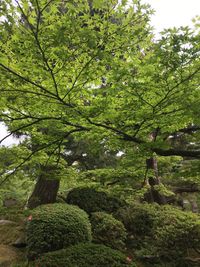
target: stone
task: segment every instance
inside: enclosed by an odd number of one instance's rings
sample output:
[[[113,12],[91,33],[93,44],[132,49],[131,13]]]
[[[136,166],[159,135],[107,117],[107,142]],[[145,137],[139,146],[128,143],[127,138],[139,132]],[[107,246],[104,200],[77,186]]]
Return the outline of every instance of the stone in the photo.
[[[26,242],[26,237],[25,233],[22,232],[18,239],[11,245],[17,248],[21,248],[26,247],[27,243]]]
[[[6,225],[13,224],[17,224],[15,222],[8,220],[0,220],[0,225]]]
[[[11,247],[11,246],[4,245],[0,245],[0,267],[10,267],[11,265],[11,263],[19,261],[18,260],[20,256],[21,258],[21,253],[16,250],[16,249]]]
[[[9,199],[4,199],[3,202],[3,206],[6,207],[11,207],[16,206],[18,202],[17,201],[16,199],[12,198],[7,198]]]

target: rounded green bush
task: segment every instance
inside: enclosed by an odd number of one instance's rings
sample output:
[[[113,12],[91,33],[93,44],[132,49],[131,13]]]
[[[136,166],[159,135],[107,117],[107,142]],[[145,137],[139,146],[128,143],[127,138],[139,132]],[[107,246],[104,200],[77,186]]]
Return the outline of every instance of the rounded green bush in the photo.
[[[130,258],[123,254],[121,252],[105,246],[91,243],[81,243],[76,245],[75,245],[68,248],[44,254],[43,256],[36,261],[36,266],[41,267],[98,267],[136,267],[136,265],[132,262]]]
[[[66,201],[67,203],[76,205],[87,212],[89,215],[93,212],[104,211],[110,213],[117,211],[120,207],[124,206],[125,203],[117,198],[112,197],[108,195],[104,192],[100,192],[92,188],[74,188],[68,193]]]
[[[116,249],[124,249],[125,247],[126,234],[126,230],[122,222],[121,222],[116,219],[111,215],[104,212],[95,212],[97,213],[92,213],[90,220],[92,227],[93,241],[96,243],[100,243]]]
[[[33,259],[39,255],[46,252],[61,249],[70,245],[75,244],[79,242],[84,242],[91,241],[91,225],[89,221],[88,216],[84,211],[77,207],[72,205],[56,203],[57,204],[49,204],[40,206],[33,210],[31,217],[27,224],[27,234],[28,256],[29,259]]]

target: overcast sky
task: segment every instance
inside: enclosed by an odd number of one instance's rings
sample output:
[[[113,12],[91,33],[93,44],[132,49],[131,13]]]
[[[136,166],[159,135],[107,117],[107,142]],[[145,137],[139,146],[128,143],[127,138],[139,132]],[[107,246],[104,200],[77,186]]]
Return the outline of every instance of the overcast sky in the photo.
[[[164,28],[184,26],[192,26],[192,20],[196,15],[200,15],[200,0],[142,0],[143,3],[149,3],[155,11],[155,13],[152,17],[152,24],[157,32],[161,32]]]
[[[149,3],[155,11],[155,13],[152,17],[152,25],[155,29],[156,34],[157,33],[161,31],[165,28],[173,27],[176,26],[176,27],[183,26],[188,26],[186,25],[192,26],[192,20],[196,15],[200,15],[200,0],[142,0],[143,3]],[[6,130],[0,123],[0,124],[0,139],[7,135]],[[16,141],[16,139],[11,139],[13,138],[9,137],[1,144],[5,145],[9,145]]]

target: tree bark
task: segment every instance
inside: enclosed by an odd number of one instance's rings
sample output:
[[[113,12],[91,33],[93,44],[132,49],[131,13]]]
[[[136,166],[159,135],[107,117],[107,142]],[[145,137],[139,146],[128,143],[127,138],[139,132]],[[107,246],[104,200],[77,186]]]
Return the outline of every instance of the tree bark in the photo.
[[[28,208],[32,209],[38,206],[43,204],[54,203],[56,200],[57,194],[59,187],[60,182],[59,179],[51,178],[49,176],[48,170],[51,174],[52,168],[45,168],[46,172],[44,171],[44,167],[42,173],[39,177],[37,181],[34,189],[28,201],[27,206]]]
[[[153,169],[154,171],[154,177],[150,177],[148,178],[148,182],[150,186],[150,188],[148,192],[144,195],[146,201],[151,203],[155,202],[161,205],[168,203],[167,202],[166,197],[160,194],[154,187],[155,186],[161,184],[160,178],[158,173],[158,169],[157,160],[155,157],[152,157],[146,160],[146,164],[147,170],[149,169]]]

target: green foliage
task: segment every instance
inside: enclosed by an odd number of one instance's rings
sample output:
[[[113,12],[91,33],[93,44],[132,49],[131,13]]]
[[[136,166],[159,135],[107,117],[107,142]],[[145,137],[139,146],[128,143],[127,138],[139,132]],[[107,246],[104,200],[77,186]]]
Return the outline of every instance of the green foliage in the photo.
[[[156,237],[157,241],[157,250],[160,255],[168,259],[175,259],[187,255],[187,249],[199,249],[200,247],[199,241],[200,237],[200,217],[197,215],[189,212],[185,212],[169,207],[162,207],[155,221],[155,226],[154,233]]]
[[[129,234],[129,237],[142,239],[146,236],[151,235],[151,234],[153,230],[155,216],[156,210],[160,207],[156,205],[142,204],[137,204],[133,206],[133,205],[120,208],[115,215],[115,217],[122,221]]]
[[[12,207],[0,207],[0,220],[8,220],[16,222],[23,222],[30,213],[31,211],[27,209],[23,209],[25,208],[22,206],[16,206]]]
[[[104,244],[105,245],[111,247],[115,249],[123,250],[125,248],[126,232],[125,228],[122,222],[121,222],[117,220],[111,215],[104,212],[96,212],[91,214],[90,221],[92,226],[93,240],[96,243]]]
[[[57,203],[53,204],[43,205],[38,207],[32,212],[32,216],[31,220],[27,224],[27,234],[28,254],[28,258],[34,258],[43,253],[60,249],[79,242],[85,242],[91,240],[91,226],[87,214],[82,210],[77,207],[70,205]]]
[[[91,212],[105,211],[109,213],[115,212],[118,209],[125,204],[124,202],[117,198],[110,196],[104,192],[101,192],[94,189],[85,187],[86,188],[75,188],[70,191],[67,196],[66,202],[70,204],[73,204],[78,206],[89,214],[93,213]]]
[[[125,255],[118,251],[102,245],[85,243],[72,246],[66,249],[60,250],[43,255],[35,264],[39,267],[58,267],[56,266],[63,267],[102,267],[126,267],[124,266],[136,267],[135,263],[129,263],[127,260]]]
[[[158,255],[161,259],[174,261],[179,258],[179,259],[187,255],[188,249],[199,249],[200,229],[200,219],[198,215],[187,212],[185,212],[170,206],[164,206],[145,204],[138,204],[138,205],[126,207],[119,210],[115,216],[123,222],[129,234],[130,240],[128,240],[128,245],[132,247],[136,247],[143,250],[145,249],[154,255]]]

